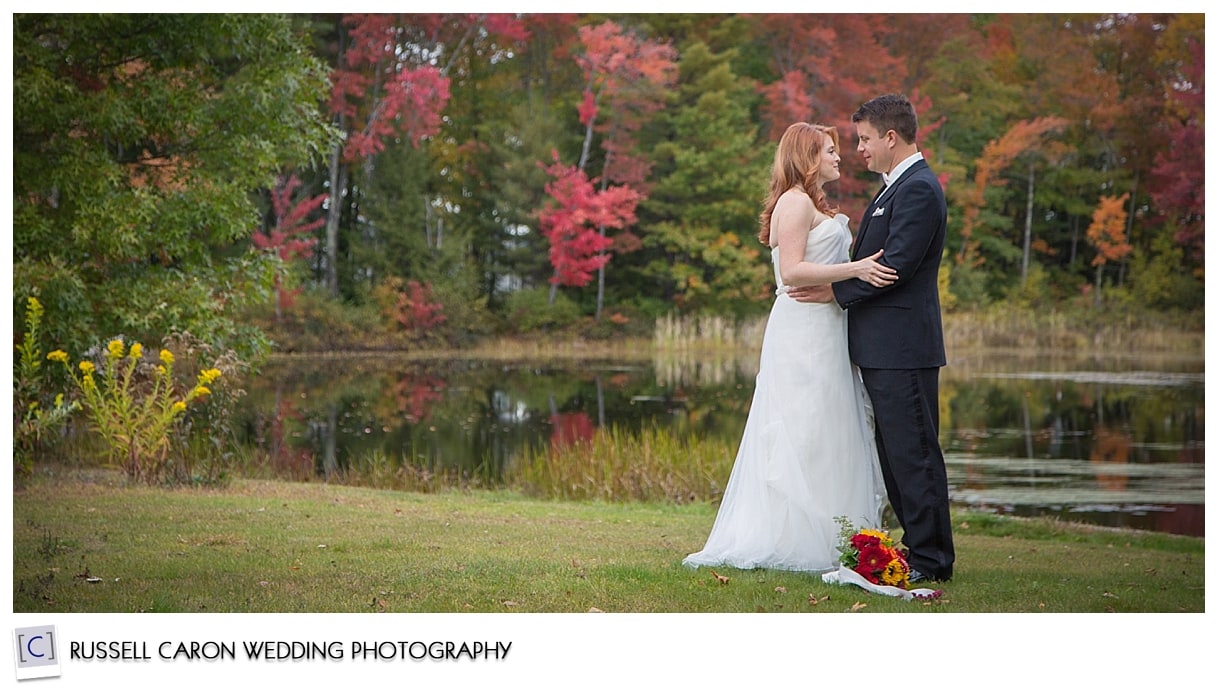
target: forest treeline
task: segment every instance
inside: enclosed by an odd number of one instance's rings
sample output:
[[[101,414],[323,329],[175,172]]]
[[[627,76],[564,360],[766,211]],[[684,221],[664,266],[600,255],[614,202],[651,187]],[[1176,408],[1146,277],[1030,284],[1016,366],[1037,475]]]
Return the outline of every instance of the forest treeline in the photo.
[[[777,137],[795,120],[829,123],[842,133],[843,178],[826,190],[854,225],[879,181],[857,157],[851,115],[862,101],[880,93],[904,92],[919,110],[919,145],[944,184],[949,204],[949,231],[940,292],[948,311],[1025,308],[1086,313],[1167,313],[1201,323],[1204,273],[1204,16],[1200,14],[952,14],[338,15],[16,14],[13,23],[14,208],[14,332],[21,332],[29,296],[41,301],[44,345],[76,356],[114,336],[153,343],[182,331],[251,360],[267,352],[273,333],[325,328],[337,349],[345,337],[394,336],[413,343],[456,344],[491,336],[547,330],[578,323],[592,335],[646,334],[665,314],[758,317],[772,298],[770,258],[757,239],[757,220]]]

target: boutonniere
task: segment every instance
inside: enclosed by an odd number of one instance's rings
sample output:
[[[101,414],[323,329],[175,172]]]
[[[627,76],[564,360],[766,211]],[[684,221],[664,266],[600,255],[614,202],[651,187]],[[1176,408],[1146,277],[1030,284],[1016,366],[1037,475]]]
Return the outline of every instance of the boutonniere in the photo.
[[[876,217],[881,216],[884,214],[885,208],[883,207],[878,207],[873,213],[872,217]]]

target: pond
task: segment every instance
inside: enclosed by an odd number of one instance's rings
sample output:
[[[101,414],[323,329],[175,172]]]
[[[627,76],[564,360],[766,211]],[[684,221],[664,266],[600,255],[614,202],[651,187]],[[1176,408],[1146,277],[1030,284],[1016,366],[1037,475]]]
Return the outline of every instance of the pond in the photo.
[[[578,361],[508,363],[488,360],[424,361],[379,357],[277,358],[253,381],[238,413],[243,442],[260,451],[279,479],[316,479],[340,470],[357,470],[368,455],[438,470],[461,471],[493,484],[526,447],[590,437],[600,428],[615,427],[629,431],[655,426],[679,436],[719,437],[734,445],[742,432],[756,373],[756,354],[728,360],[669,355],[642,362]],[[1018,515],[1049,515],[1064,520],[1204,536],[1204,363],[1147,357],[1099,360],[1059,359],[1007,353],[980,352],[953,356],[941,377],[941,437],[947,462],[951,498],[958,507]]]

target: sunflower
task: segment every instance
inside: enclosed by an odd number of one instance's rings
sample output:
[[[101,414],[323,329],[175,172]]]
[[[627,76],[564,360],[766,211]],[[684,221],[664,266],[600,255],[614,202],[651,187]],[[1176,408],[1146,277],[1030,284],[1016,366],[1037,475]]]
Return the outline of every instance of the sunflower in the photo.
[[[903,589],[906,588],[908,581],[908,567],[904,560],[898,555],[894,555],[892,559],[879,574],[880,582],[885,585],[898,587]]]

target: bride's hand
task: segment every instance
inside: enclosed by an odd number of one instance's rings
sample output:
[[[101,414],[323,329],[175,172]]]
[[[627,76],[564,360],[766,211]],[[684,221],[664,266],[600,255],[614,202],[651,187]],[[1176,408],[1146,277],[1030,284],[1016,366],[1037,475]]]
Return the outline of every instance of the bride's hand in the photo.
[[[890,285],[898,279],[896,270],[878,262],[884,251],[881,249],[870,256],[856,261],[852,264],[855,268],[855,277],[864,281],[876,287],[882,287]]]

